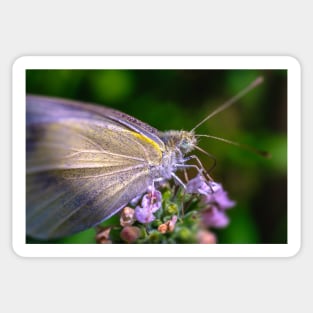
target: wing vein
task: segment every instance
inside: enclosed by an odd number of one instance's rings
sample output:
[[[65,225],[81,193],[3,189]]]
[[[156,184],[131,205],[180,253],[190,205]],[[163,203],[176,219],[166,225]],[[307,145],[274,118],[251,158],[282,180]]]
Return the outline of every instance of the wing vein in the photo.
[[[98,178],[102,177],[111,176],[113,174],[118,174],[130,171],[134,169],[143,168],[143,165],[136,165],[138,166],[134,166],[126,168],[122,170],[114,171],[108,172],[110,173],[105,173],[97,175],[93,175],[85,176],[75,177],[69,178],[65,177],[66,180],[80,180],[92,178]]]

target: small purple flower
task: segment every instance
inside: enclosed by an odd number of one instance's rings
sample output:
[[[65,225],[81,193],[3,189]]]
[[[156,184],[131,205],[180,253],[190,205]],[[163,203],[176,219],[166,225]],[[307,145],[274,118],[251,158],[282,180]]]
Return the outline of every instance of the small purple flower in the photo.
[[[210,193],[215,193],[223,189],[222,185],[219,183],[213,181],[209,181],[208,184],[208,185],[210,189]]]
[[[221,228],[225,227],[229,224],[229,220],[227,216],[224,211],[222,211],[218,208],[215,206],[211,206],[202,212],[202,221],[206,226],[210,227]]]
[[[149,208],[145,208],[138,206],[135,209],[135,217],[140,223],[147,224],[151,222],[155,219],[155,217],[152,212]]]
[[[187,193],[199,193],[203,196],[202,199],[203,203],[208,204],[216,204],[220,209],[224,210],[233,207],[235,204],[235,202],[229,199],[227,192],[223,188],[221,184],[213,181],[207,181],[202,175],[198,175],[193,179],[188,182],[187,187]]]
[[[198,176],[188,182],[187,187],[187,192],[192,193],[198,193],[202,195],[202,203],[207,206],[202,212],[202,219],[204,224],[209,227],[213,227],[220,228],[225,227],[229,224],[229,220],[226,214],[225,215],[225,210],[230,208],[234,206],[235,202],[229,199],[227,192],[223,188],[221,184],[213,181],[207,181],[202,175],[198,175]]]
[[[186,192],[189,193],[197,193],[204,194],[204,195],[210,192],[211,190],[207,183],[202,175],[197,175],[196,177],[190,180],[187,184]]]
[[[162,195],[160,191],[153,189],[155,188],[150,188],[149,192],[144,195],[141,202],[141,206],[137,206],[135,209],[135,216],[137,220],[141,223],[146,224],[152,222],[155,218],[156,217],[152,214],[154,213],[161,208],[162,200]]]
[[[220,189],[215,193],[213,194],[212,201],[210,202],[215,202],[221,210],[223,210],[228,209],[232,207],[236,204],[235,201],[230,200],[228,196],[227,192],[222,189]]]
[[[187,193],[199,193],[205,195],[214,193],[221,189],[222,189],[222,185],[213,181],[209,181],[209,183],[205,178],[205,177],[199,174],[194,178],[190,180],[187,184],[187,190],[186,188]]]
[[[160,191],[156,190],[152,190],[143,196],[142,200],[141,205],[143,208],[149,208],[152,212],[153,213],[160,209],[162,200],[162,195]]]

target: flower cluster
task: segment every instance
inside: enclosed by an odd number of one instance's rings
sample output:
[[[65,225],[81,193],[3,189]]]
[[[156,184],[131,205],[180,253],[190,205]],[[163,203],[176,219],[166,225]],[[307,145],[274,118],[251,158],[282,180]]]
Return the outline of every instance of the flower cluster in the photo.
[[[229,224],[229,220],[227,215],[225,211],[235,205],[235,202],[229,199],[227,192],[223,189],[222,185],[213,181],[206,181],[202,175],[198,175],[198,176],[188,182],[187,187],[187,193],[201,194],[201,200],[204,207],[202,211],[202,218],[203,222],[206,226],[211,227],[220,228],[225,227]]]
[[[151,186],[144,195],[137,198],[130,202],[128,206],[121,211],[118,221],[114,220],[111,224],[106,223],[105,228],[99,230],[96,239],[98,243],[190,243],[213,244],[217,242],[216,235],[210,231],[211,228],[221,228],[227,226],[229,221],[226,211],[230,208],[234,206],[235,202],[229,199],[227,193],[223,188],[221,184],[205,179],[203,175],[199,175],[187,182],[186,189],[180,187],[172,188],[168,185],[159,186],[158,190]]]

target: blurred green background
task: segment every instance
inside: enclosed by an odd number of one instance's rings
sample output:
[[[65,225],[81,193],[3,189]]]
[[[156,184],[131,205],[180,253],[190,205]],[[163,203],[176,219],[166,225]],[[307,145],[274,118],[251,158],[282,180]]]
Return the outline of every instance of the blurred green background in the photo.
[[[222,183],[230,198],[236,201],[237,205],[228,211],[231,221],[227,228],[216,231],[219,243],[287,243],[287,70],[281,70],[26,70],[26,89],[27,93],[66,98],[95,103],[112,107],[127,113],[161,130],[179,129],[190,130],[216,108],[239,92],[259,76],[264,76],[264,83],[255,89],[231,107],[211,119],[197,129],[197,134],[210,134],[253,146],[268,151],[272,154],[272,159],[266,159],[247,151],[212,139],[202,138],[199,146],[216,157],[217,164],[211,173],[215,180]],[[91,229],[76,235],[57,241],[61,243],[94,243],[95,230]],[[212,160],[203,154],[196,152],[205,167],[212,166]]]

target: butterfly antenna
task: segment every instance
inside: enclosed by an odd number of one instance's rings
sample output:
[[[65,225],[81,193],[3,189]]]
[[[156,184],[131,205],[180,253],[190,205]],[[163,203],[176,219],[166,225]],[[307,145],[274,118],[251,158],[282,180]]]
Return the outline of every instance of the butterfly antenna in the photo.
[[[259,155],[265,158],[271,158],[271,154],[269,152],[258,149],[245,144],[240,143],[236,142],[226,139],[210,135],[203,135],[199,134],[201,135],[196,135],[196,137],[204,137],[213,139],[227,143],[244,149]]]
[[[232,98],[223,104],[215,110],[199,123],[190,131],[192,132],[196,129],[201,125],[214,116],[222,111],[226,109],[236,102],[241,98],[244,96],[263,82],[263,77],[259,77],[244,89]]]

